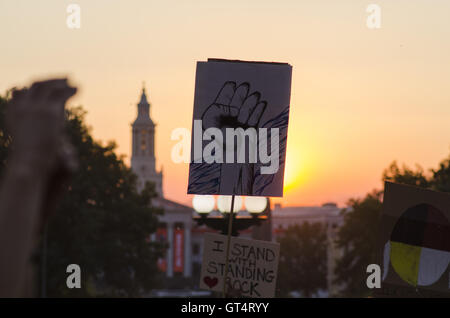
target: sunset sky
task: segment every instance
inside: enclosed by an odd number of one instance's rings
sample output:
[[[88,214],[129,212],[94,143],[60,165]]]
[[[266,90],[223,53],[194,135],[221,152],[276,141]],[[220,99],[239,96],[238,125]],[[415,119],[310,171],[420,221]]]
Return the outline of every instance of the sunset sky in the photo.
[[[52,0],[33,1],[0,0],[0,95],[12,87],[29,85],[33,80],[57,76],[68,76],[72,84],[79,86],[79,93],[70,101],[69,105],[82,105],[88,112],[87,121],[95,138],[103,141],[116,140],[119,154],[124,154],[128,164],[131,147],[131,123],[136,117],[136,107],[144,80],[151,105],[151,116],[157,124],[156,143],[157,165],[164,168],[164,193],[167,198],[190,205],[191,197],[186,195],[188,165],[172,163],[170,153],[175,141],[170,140],[171,131],[178,127],[191,128],[196,62],[212,58],[286,62],[293,66],[293,75],[284,198],[273,200],[284,205],[316,205],[331,201],[343,206],[349,198],[362,196],[375,188],[381,189],[382,172],[394,160],[412,167],[417,163],[426,168],[433,168],[450,153],[450,0],[345,1],[326,0],[294,1],[216,1],[80,0],[74,1]],[[371,29],[366,27],[367,7],[371,2],[381,6],[381,29]],[[66,8],[71,2],[81,5],[81,29],[68,29]]]

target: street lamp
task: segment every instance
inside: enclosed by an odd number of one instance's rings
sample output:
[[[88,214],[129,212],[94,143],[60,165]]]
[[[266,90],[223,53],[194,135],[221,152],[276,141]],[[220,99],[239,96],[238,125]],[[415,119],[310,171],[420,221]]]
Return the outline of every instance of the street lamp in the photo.
[[[193,218],[199,226],[204,224],[211,228],[219,231],[223,234],[226,235],[228,231],[228,225],[231,207],[231,196],[223,195],[219,195],[217,198],[217,210],[221,213],[219,214],[211,215],[214,210],[215,204],[215,198],[210,195],[195,195],[193,198],[193,204],[194,210],[200,215]],[[238,232],[246,229],[253,225],[259,225],[262,221],[267,220],[270,208],[269,199],[265,197],[253,197],[249,196],[244,198],[240,196],[235,196],[234,202],[232,231],[231,235],[238,236]],[[244,211],[248,211],[250,215],[238,215],[238,212],[245,207]]]
[[[268,199],[264,197],[250,196],[252,197],[246,197],[245,202],[245,204],[247,211],[253,215],[254,214],[262,213],[266,208],[268,203]]]
[[[230,195],[221,195],[220,197],[219,195],[217,202],[218,210],[222,213],[229,213],[231,212],[231,208],[232,196]],[[234,203],[233,213],[237,213],[241,210],[242,206],[242,197],[240,196],[235,196]]]
[[[207,214],[209,213],[214,209],[215,205],[215,200],[213,196],[211,195],[195,195],[192,202],[195,211],[200,214]]]

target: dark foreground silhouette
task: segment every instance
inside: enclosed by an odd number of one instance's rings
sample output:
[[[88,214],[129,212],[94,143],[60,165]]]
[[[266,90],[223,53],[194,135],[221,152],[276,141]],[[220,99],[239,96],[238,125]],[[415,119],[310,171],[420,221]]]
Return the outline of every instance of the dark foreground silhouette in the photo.
[[[7,108],[6,121],[7,128],[13,138],[8,159],[7,167],[0,182],[0,297],[14,297],[33,296],[33,273],[30,260],[32,251],[38,241],[40,231],[48,216],[54,210],[64,184],[70,174],[76,167],[76,161],[73,149],[64,136],[64,110],[66,101],[76,92],[76,88],[69,86],[66,79],[56,79],[46,81],[36,82],[29,88],[13,91]]]

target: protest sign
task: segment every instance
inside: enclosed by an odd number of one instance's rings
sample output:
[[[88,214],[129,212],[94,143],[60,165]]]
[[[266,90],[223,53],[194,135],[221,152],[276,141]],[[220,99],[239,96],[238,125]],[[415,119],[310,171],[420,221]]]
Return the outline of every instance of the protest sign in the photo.
[[[401,297],[439,296],[450,292],[450,275],[449,271],[450,255],[450,194],[438,192],[411,186],[385,182],[385,188],[381,232],[378,248],[379,253],[378,262],[383,265],[382,282],[382,289],[376,293],[380,296]]]
[[[276,283],[279,254],[279,244],[270,242],[231,237],[230,246],[230,251],[226,284],[228,293],[245,297],[274,297]],[[221,292],[223,288],[225,272],[227,236],[216,234],[206,233],[204,240],[203,261],[202,265],[200,283],[200,288],[215,291]]]
[[[209,59],[208,62],[197,62],[191,148],[191,158],[188,189],[188,194],[211,194],[261,196],[282,196],[289,112],[292,67],[285,63],[250,62]]]

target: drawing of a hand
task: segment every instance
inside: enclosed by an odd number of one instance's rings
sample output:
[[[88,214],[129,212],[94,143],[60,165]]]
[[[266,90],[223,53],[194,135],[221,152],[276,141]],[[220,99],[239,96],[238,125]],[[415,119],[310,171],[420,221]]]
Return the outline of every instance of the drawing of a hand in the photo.
[[[207,108],[202,117],[202,125],[204,131],[209,128],[216,128],[222,130],[223,141],[215,140],[219,147],[225,150],[226,155],[230,153],[236,154],[243,153],[245,157],[249,152],[251,147],[256,152],[256,144],[250,142],[246,147],[242,131],[238,133],[240,136],[237,143],[226,144],[226,128],[241,128],[244,130],[251,128],[257,129],[263,114],[267,107],[267,102],[261,99],[261,95],[258,91],[250,92],[250,84],[245,82],[237,86],[236,82],[228,81],[221,88],[213,103]],[[253,177],[254,163],[241,163],[236,163],[239,168],[226,165],[221,165],[220,189],[229,193],[234,193],[251,194],[253,186]]]
[[[224,84],[213,102],[206,110],[202,116],[203,129],[214,127],[219,129],[226,128],[235,128],[240,127],[244,129],[251,127],[257,128],[261,118],[267,106],[267,102],[261,100],[261,94],[256,91],[250,94],[250,85],[246,82],[237,86],[236,82],[229,81]]]

